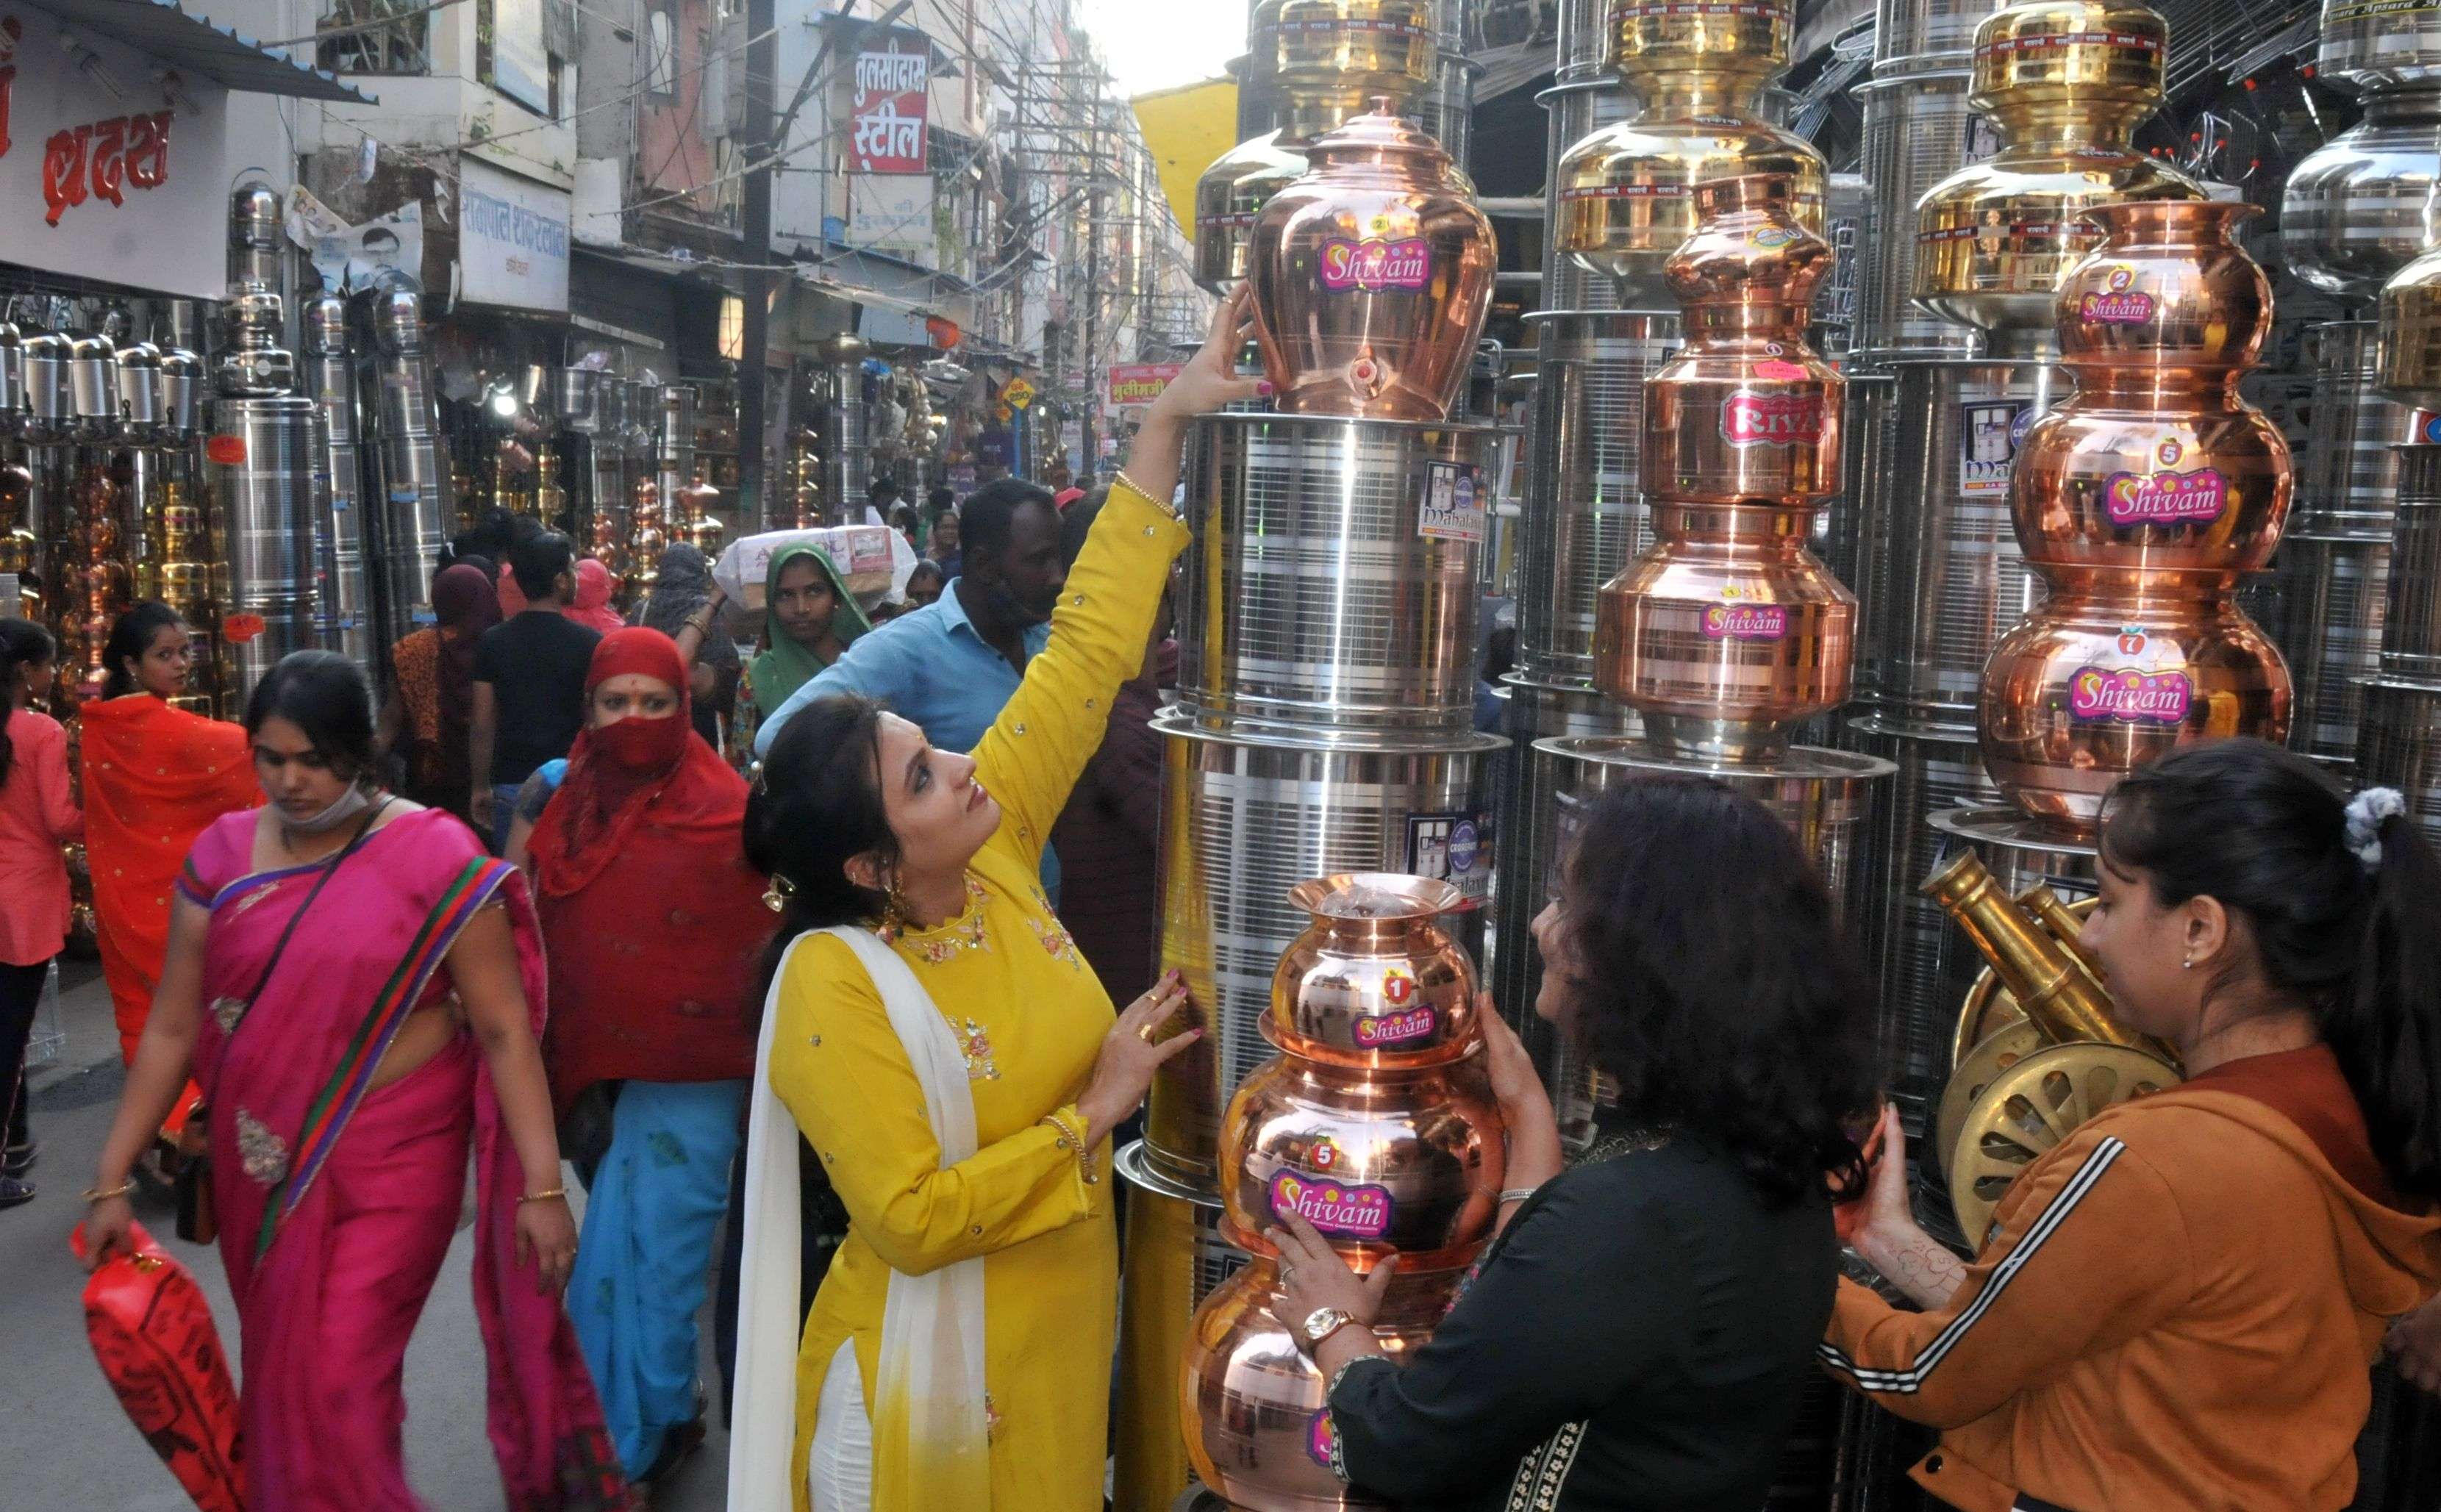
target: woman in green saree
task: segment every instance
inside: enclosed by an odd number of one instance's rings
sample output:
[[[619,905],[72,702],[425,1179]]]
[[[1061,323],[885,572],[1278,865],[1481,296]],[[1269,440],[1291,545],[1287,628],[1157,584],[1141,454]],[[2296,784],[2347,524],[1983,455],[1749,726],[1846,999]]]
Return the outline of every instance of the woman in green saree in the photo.
[[[741,771],[752,767],[754,737],[763,709],[777,710],[805,682],[837,660],[853,641],[873,628],[826,552],[815,545],[801,542],[781,548],[771,555],[767,568],[765,648],[748,666],[738,693],[730,731],[730,759]]]

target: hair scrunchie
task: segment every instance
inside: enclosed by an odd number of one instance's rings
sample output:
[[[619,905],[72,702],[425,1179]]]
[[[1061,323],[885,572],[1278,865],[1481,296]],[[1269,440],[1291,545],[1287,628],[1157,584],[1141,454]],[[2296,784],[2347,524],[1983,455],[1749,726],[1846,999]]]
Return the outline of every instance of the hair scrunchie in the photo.
[[[2367,873],[2378,872],[2382,862],[2381,826],[2390,819],[2408,813],[2402,794],[2394,788],[2377,787],[2359,792],[2345,807],[2345,843]]]

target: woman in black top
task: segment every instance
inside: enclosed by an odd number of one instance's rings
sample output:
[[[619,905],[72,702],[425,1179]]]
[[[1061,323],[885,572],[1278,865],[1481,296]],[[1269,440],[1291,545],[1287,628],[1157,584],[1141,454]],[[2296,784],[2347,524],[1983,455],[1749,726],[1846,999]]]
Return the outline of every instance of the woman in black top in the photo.
[[[1619,1085],[1618,1114],[1586,1156],[1564,1173],[1552,1107],[1517,1039],[1487,1011],[1493,1085],[1509,1125],[1509,1179],[1500,1229],[1432,1341],[1402,1370],[1383,1358],[1368,1328],[1391,1266],[1359,1281],[1302,1219],[1273,1234],[1284,1261],[1281,1317],[1329,1377],[1339,1474],[1413,1512],[1752,1512],[1762,1504],[1833,1302],[1837,1253],[1830,1200],[1864,1179],[1854,1131],[1869,1126],[1874,1094],[1871,986],[1835,926],[1822,883],[1787,831],[1760,805],[1711,781],[1654,780],[1614,788],[1592,807],[1564,873],[1562,894],[1533,926],[1546,967],[1537,1007]]]

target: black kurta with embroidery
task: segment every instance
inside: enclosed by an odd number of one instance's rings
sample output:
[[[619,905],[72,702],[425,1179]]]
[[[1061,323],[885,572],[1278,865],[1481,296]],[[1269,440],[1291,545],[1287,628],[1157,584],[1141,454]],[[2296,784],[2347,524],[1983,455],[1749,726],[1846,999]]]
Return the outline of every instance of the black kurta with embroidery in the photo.
[[[1828,1204],[1817,1198],[1772,1212],[1730,1160],[1682,1134],[1661,1145],[1587,1161],[1550,1182],[1521,1207],[1431,1342],[1403,1370],[1384,1360],[1360,1360],[1344,1370],[1329,1399],[1342,1467],[1349,1482],[1415,1512],[1748,1512],[1762,1504],[1833,1307],[1837,1252]]]

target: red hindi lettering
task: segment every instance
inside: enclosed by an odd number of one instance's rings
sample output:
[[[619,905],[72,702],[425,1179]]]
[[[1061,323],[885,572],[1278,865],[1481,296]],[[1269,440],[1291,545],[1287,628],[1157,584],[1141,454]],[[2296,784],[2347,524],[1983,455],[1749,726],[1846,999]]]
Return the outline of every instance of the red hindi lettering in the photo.
[[[0,156],[5,156],[12,144],[9,131],[13,102],[13,87],[17,68],[12,64],[0,68]]]
[[[47,206],[46,224],[56,226],[66,207],[82,203],[87,196],[86,171],[91,126],[84,126],[55,132],[45,142],[42,189]]]
[[[148,189],[157,188],[166,182],[169,171],[168,156],[174,112],[165,110],[147,116],[138,116],[132,118],[133,129],[125,155],[127,180],[136,187]]]
[[[123,117],[107,119],[94,124],[89,176],[90,190],[94,198],[118,207],[124,204],[123,184],[126,166],[122,156],[129,121]]]

